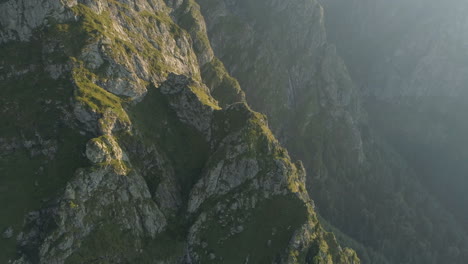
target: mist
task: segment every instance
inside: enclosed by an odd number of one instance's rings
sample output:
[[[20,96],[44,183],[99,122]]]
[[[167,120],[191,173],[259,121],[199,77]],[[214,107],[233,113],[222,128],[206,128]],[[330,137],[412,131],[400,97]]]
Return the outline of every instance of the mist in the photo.
[[[468,229],[468,194],[465,190],[468,186],[468,141],[466,136],[468,132],[468,122],[466,115],[468,108],[468,22],[467,16],[468,8],[466,1],[356,1],[323,0],[329,41],[336,45],[339,55],[343,57],[353,80],[360,89],[368,115],[370,126],[403,158],[405,165],[413,172],[417,179],[442,207],[452,215],[454,220],[461,228],[457,231],[460,237],[465,237]]]
[[[0,231],[0,262],[20,264],[47,263],[168,263],[181,264],[229,263],[263,264],[468,264],[468,31],[468,2],[460,0],[107,0],[0,0]]]

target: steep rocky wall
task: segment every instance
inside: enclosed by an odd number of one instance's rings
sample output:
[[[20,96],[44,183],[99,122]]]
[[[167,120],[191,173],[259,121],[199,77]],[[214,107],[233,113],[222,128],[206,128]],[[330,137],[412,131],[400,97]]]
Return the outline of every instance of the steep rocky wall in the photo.
[[[465,34],[467,23],[465,16],[467,5],[463,1],[453,0],[444,2],[428,0],[418,1],[371,1],[364,1],[360,0],[350,1],[333,0],[323,2],[329,15],[327,26],[331,40],[339,47],[340,54],[344,56],[358,82],[371,94],[381,98],[419,97],[428,96],[451,97],[465,95],[466,72],[465,61],[467,40]]]
[[[308,172],[307,185],[310,194],[316,200],[319,213],[333,226],[344,233],[341,237],[359,251],[365,263],[434,263],[445,262],[462,263],[467,253],[463,251],[466,240],[458,224],[447,211],[421,183],[414,170],[407,162],[368,122],[368,115],[363,108],[363,96],[367,91],[354,83],[343,60],[338,56],[335,48],[327,41],[323,8],[315,1],[221,1],[199,0],[202,10],[207,22],[208,34],[216,55],[222,60],[230,73],[239,80],[246,93],[247,100],[254,109],[266,114],[269,118],[273,132],[290,151],[292,156],[302,160]],[[356,1],[335,1],[337,7],[346,2],[343,13],[360,13],[361,9],[352,5]],[[361,3],[370,6],[394,6],[383,1]],[[340,33],[340,47],[345,49],[350,39]],[[380,28],[381,24],[366,24],[362,21],[363,32],[368,27]],[[437,226],[440,230],[437,237],[432,236],[432,229]],[[368,51],[364,43],[359,43],[363,54]],[[406,1],[410,5],[419,5],[421,1]],[[398,11],[390,8],[384,11],[393,14]],[[358,69],[350,67],[352,75]],[[375,77],[366,71],[366,76]]]
[[[318,221],[305,186],[305,171],[300,162],[294,163],[269,130],[266,117],[253,111],[243,101],[243,94],[236,80],[227,74],[222,63],[214,57],[206,35],[204,21],[197,4],[192,1],[60,1],[46,0],[30,2],[10,0],[0,2],[0,76],[1,110],[5,125],[0,128],[1,178],[0,199],[11,215],[0,219],[0,227],[10,227],[0,243],[0,261],[19,263],[88,263],[96,260],[106,263],[360,263],[355,251],[340,248],[332,233],[325,232]]]
[[[332,40],[337,43],[339,52],[345,57],[348,65],[352,69],[353,77],[366,92],[366,105],[371,115],[372,126],[378,130],[416,170],[419,178],[457,218],[466,228],[468,224],[468,217],[463,210],[468,202],[464,191],[459,187],[466,183],[465,176],[468,171],[464,161],[468,157],[466,137],[467,125],[462,113],[466,112],[467,41],[465,32],[468,24],[465,15],[468,5],[463,1],[377,1],[373,6],[367,1],[323,1],[329,15],[327,26]]]

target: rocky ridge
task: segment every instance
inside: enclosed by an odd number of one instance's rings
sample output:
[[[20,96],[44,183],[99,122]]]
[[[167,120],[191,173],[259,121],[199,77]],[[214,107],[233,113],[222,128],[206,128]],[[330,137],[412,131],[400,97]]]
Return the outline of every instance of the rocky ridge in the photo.
[[[81,263],[97,260],[107,263],[250,263],[360,263],[355,253],[338,245],[333,235],[324,231],[317,219],[305,186],[305,171],[300,162],[294,163],[269,130],[265,116],[252,111],[243,100],[244,96],[236,80],[227,74],[222,63],[214,57],[206,34],[204,20],[195,1],[76,1],[40,0],[31,2],[10,0],[0,2],[0,58],[1,110],[6,125],[0,128],[2,157],[0,167],[3,174],[2,186],[10,185],[10,189],[1,188],[2,201],[10,200],[15,208],[9,217],[0,220],[1,225],[12,226],[15,239],[1,240],[2,256],[0,260],[16,263]],[[232,256],[230,248],[240,246],[239,252]]]

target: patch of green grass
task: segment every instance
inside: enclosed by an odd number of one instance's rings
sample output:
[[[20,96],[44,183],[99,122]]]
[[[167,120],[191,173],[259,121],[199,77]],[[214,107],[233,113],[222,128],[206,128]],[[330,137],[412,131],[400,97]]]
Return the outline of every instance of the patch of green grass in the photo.
[[[264,164],[270,164],[267,166],[274,166],[275,160],[280,160],[293,169],[295,167],[292,164],[286,149],[282,148],[270,130],[267,123],[266,118],[263,114],[253,111],[244,103],[237,103],[221,111],[215,111],[214,115],[213,136],[215,142],[221,142],[228,134],[239,133],[240,140],[248,145],[248,150],[238,158],[252,158],[257,160]],[[220,159],[224,159],[224,149],[218,149],[216,155]],[[213,160],[212,162],[217,163]]]
[[[205,105],[209,106],[214,109],[217,110],[222,109],[218,106],[218,102],[206,92],[203,88],[196,85],[193,85],[189,86],[190,90],[195,94],[200,101],[201,102]]]
[[[248,215],[247,220],[242,224],[244,228],[242,232],[234,235],[223,241],[218,241],[222,237],[226,237],[230,232],[230,226],[224,228],[216,222],[216,216],[213,215],[214,219],[206,223],[202,238],[209,246],[205,249],[199,248],[198,251],[201,258],[201,263],[243,263],[249,256],[249,262],[256,263],[272,263],[279,259],[280,255],[287,253],[287,247],[295,229],[306,221],[306,209],[303,202],[291,194],[290,196],[279,196],[259,202],[256,208],[249,212],[243,212],[242,215]],[[212,253],[218,258],[214,260],[209,259],[209,253]],[[232,218],[237,218],[234,214]],[[228,214],[233,212],[229,211]]]
[[[128,123],[129,119],[127,115],[122,106],[122,99],[119,97],[109,92],[95,84],[92,80],[97,79],[96,75],[92,73],[81,65],[73,69],[73,78],[77,87],[76,94],[76,98],[78,101],[83,103],[91,109],[100,114],[104,114],[106,111],[110,110],[117,115],[118,118],[122,121]]]
[[[153,27],[157,25],[163,24],[169,27],[170,32],[172,33],[174,37],[178,37],[183,35],[184,34],[185,34],[181,28],[165,13],[161,12],[153,13],[146,10],[140,12],[139,13],[142,17],[147,19],[146,26],[149,27]]]
[[[389,262],[381,255],[371,249],[371,248],[367,247],[345,234],[343,232],[332,225],[325,219],[318,214],[317,216],[324,230],[331,232],[335,235],[337,240],[342,246],[346,246],[354,249],[359,254],[357,254],[363,263],[377,263],[388,264]],[[348,247],[343,250],[348,251]]]
[[[194,42],[194,49],[196,54],[198,55],[212,49],[207,35],[202,29],[201,23],[204,23],[204,19],[201,14],[199,5],[193,0],[187,0],[176,10],[175,14],[177,18],[177,22],[180,27],[188,32],[192,38]]]
[[[188,34],[176,24],[166,13],[160,12],[153,13],[146,10],[136,12],[125,4],[119,3],[117,12],[113,14],[105,13],[98,15],[85,6],[78,9],[78,13],[82,15],[82,26],[90,37],[94,39],[105,37],[110,40],[108,52],[118,62],[125,62],[130,58],[138,54],[148,62],[149,69],[152,74],[164,77],[170,72],[177,71],[166,63],[163,51],[166,45],[166,36],[157,34],[159,35],[148,37],[149,33],[163,27],[167,28],[173,39],[177,40]],[[125,34],[122,36],[121,32],[116,32],[112,24],[112,19],[122,19],[125,21],[122,28]],[[193,76],[194,78],[199,79],[199,76]]]
[[[245,101],[245,95],[236,79],[232,78],[227,72],[222,63],[219,59],[215,58],[210,62],[205,65],[202,70],[202,77],[204,82],[205,82],[212,92],[213,97],[217,99],[222,107],[226,106],[233,103]]]
[[[83,4],[78,4],[72,8],[73,12],[81,19],[73,27],[74,30],[67,32],[68,36],[72,35],[72,36],[76,35],[81,36],[80,44],[84,45],[98,40],[106,38],[110,42],[108,51],[113,58],[117,60],[122,57],[127,57],[132,53],[136,53],[136,49],[133,44],[126,40],[119,37],[120,34],[115,30],[110,12],[103,12],[100,14],[95,13],[92,9]],[[73,47],[73,43],[67,43],[69,44]]]
[[[104,36],[108,36],[109,34],[114,32],[112,24],[113,23],[108,12],[103,12],[100,14],[95,13],[92,9],[83,4],[79,4],[71,8],[75,15],[80,16],[80,29],[82,30],[94,38],[98,38]]]

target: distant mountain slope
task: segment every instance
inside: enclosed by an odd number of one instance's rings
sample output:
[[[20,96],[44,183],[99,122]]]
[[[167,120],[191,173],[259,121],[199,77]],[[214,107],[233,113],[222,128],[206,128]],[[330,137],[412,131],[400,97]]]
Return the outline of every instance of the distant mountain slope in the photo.
[[[392,127],[395,116],[376,116],[379,111],[365,109],[366,91],[361,89],[361,82],[354,72],[361,71],[367,78],[378,78],[369,69],[376,65],[355,68],[348,60],[354,59],[357,63],[364,58],[374,59],[373,49],[368,48],[365,42],[355,42],[362,53],[353,57],[344,56],[344,61],[337,54],[335,47],[329,43],[339,42],[339,53],[355,40],[359,40],[357,36],[349,36],[347,28],[336,32],[328,43],[325,25],[341,19],[340,15],[327,17],[327,12],[315,1],[221,1],[199,0],[207,23],[208,35],[215,53],[244,88],[247,100],[254,109],[268,115],[273,132],[289,150],[292,156],[302,160],[308,172],[307,185],[310,194],[317,204],[319,213],[327,220],[342,239],[357,249],[364,263],[464,263],[468,257],[466,234],[448,210],[442,206],[418,175],[418,170],[391,142],[385,134],[373,124],[378,119]],[[358,1],[322,1],[340,9],[344,17],[365,12],[364,8],[381,5],[392,6],[381,1],[362,1],[360,6],[354,6]],[[349,27],[367,24],[355,16],[355,20],[342,22]],[[369,27],[386,32],[386,22],[372,23]],[[391,8],[381,10],[398,16]],[[402,16],[403,22],[412,17]],[[415,6],[422,1],[412,1]]]
[[[419,178],[430,189],[468,230],[468,214],[466,210],[468,199],[466,192],[468,169],[465,161],[468,157],[468,142],[466,138],[468,126],[465,115],[467,110],[468,90],[468,39],[466,33],[468,29],[468,20],[466,16],[468,5],[465,1],[454,0],[444,1],[374,1],[373,5],[361,0],[347,1],[332,0],[324,2],[328,15],[327,26],[332,40],[337,44],[339,51],[346,59],[355,79],[364,90],[366,95],[365,101],[370,113],[373,126],[380,131],[417,172]]]

